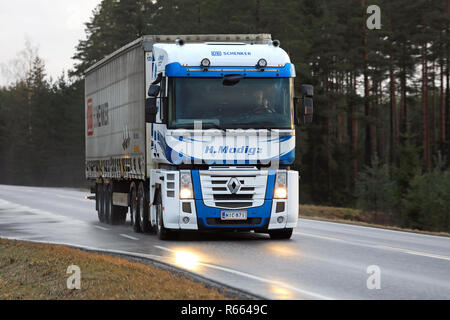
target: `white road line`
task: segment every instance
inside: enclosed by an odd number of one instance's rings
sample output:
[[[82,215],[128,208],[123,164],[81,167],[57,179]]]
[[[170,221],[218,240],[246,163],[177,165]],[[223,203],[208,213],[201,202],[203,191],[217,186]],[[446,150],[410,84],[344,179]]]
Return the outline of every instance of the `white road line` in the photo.
[[[71,196],[63,196],[65,195],[54,194],[56,197],[64,199],[68,199],[80,201],[85,202],[89,199],[75,197]]]
[[[99,226],[97,226],[95,225],[94,227],[100,230],[107,231],[111,230],[110,229]]]
[[[199,262],[199,265],[209,268],[218,270],[237,275],[244,277],[261,282],[273,285],[290,290],[319,299],[324,300],[335,300],[333,298],[305,290],[294,287],[277,281],[267,279],[257,276],[228,268],[210,264]],[[156,248],[160,249],[164,251],[175,253],[176,251],[171,249],[159,246],[153,246]]]
[[[329,297],[294,287],[280,282],[267,279],[249,274],[234,270],[223,267],[208,264],[200,263],[200,265],[214,269],[219,270],[238,275],[262,282],[270,284],[290,290],[298,292],[302,294],[308,295],[308,296],[323,300],[336,300],[333,298]]]
[[[83,220],[75,219],[67,216],[54,213],[47,211],[36,209],[30,207],[7,201],[1,198],[0,199],[0,208],[7,210],[7,212],[11,214],[27,212],[35,214],[38,217],[44,217],[51,218],[63,222],[76,223],[88,225],[89,223]]]
[[[154,246],[155,248],[160,249],[164,251],[170,252],[174,253],[172,252],[176,252],[176,251],[171,249],[159,246]]]
[[[300,232],[294,232],[294,235],[304,235],[306,236],[319,238],[329,240],[341,242],[345,242],[343,240],[335,238],[323,236],[321,236],[313,234],[306,233]]]
[[[120,234],[120,236],[121,236],[128,239],[136,241],[138,241],[141,239],[137,238],[124,234]]]
[[[400,235],[411,236],[424,237],[428,237],[442,239],[450,240],[450,238],[445,236],[432,235],[428,234],[412,232],[413,231],[401,230],[397,230],[387,229],[379,227],[374,227],[361,225],[357,225],[348,223],[325,221],[321,220],[309,219],[305,218],[300,218],[300,220],[304,220],[312,223],[323,224],[330,224],[335,226],[338,225],[345,227],[347,227],[353,229],[369,229],[372,231],[377,231],[391,233],[396,233]]]
[[[344,243],[352,245],[361,246],[370,248],[381,249],[400,252],[420,256],[444,260],[449,260],[450,262],[450,257],[448,256],[425,252],[421,252],[407,249],[391,247],[389,246],[378,244],[366,244],[359,242],[355,242],[334,238],[312,234],[300,232],[294,232],[295,235],[300,235],[317,238],[338,242]]]
[[[450,261],[450,256],[447,256],[430,253],[424,252],[420,252],[407,249],[397,248],[392,247],[388,246],[380,245],[378,247],[391,250],[397,251],[409,254],[415,255],[422,256],[426,257],[439,259],[446,260]]]

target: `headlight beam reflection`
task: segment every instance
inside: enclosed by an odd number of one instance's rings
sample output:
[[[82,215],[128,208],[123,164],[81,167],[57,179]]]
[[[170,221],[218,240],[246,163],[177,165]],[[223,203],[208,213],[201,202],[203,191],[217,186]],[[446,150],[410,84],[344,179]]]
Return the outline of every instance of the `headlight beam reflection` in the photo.
[[[186,269],[193,270],[198,269],[199,265],[200,267],[200,262],[199,257],[192,253],[185,251],[175,251],[175,264]]]

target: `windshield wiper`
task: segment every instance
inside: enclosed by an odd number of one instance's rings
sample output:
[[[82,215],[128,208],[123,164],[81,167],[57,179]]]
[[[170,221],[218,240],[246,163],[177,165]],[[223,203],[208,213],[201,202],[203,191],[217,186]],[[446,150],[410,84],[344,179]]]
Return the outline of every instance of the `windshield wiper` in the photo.
[[[272,131],[273,130],[277,130],[280,128],[277,128],[275,124],[271,122],[257,122],[253,123],[248,123],[242,124],[250,128],[259,129],[263,129]]]
[[[226,132],[226,129],[222,127],[221,126],[214,123],[207,123],[203,123],[204,127],[205,125],[206,124],[206,126],[214,127],[213,128],[221,130],[225,132]],[[203,128],[206,129],[212,129],[210,128]]]

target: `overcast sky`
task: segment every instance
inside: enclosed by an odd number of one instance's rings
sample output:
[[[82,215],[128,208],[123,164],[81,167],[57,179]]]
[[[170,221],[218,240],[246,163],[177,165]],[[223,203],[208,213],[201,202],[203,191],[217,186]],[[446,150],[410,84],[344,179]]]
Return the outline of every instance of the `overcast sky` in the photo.
[[[102,0],[0,0],[0,64],[6,64],[17,57],[17,53],[24,49],[26,40],[30,41],[33,46],[37,46],[39,50],[39,56],[45,61],[47,74],[56,79],[64,70],[70,69],[73,65],[72,57],[79,40],[85,38],[84,23],[89,21],[93,10]],[[0,71],[0,85],[6,85],[7,79]]]

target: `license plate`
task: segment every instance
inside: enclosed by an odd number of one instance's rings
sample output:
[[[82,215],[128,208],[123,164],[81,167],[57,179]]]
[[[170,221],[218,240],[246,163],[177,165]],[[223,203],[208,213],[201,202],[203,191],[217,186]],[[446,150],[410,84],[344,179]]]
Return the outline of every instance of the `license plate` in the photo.
[[[247,211],[222,211],[221,214],[221,220],[247,220]]]

